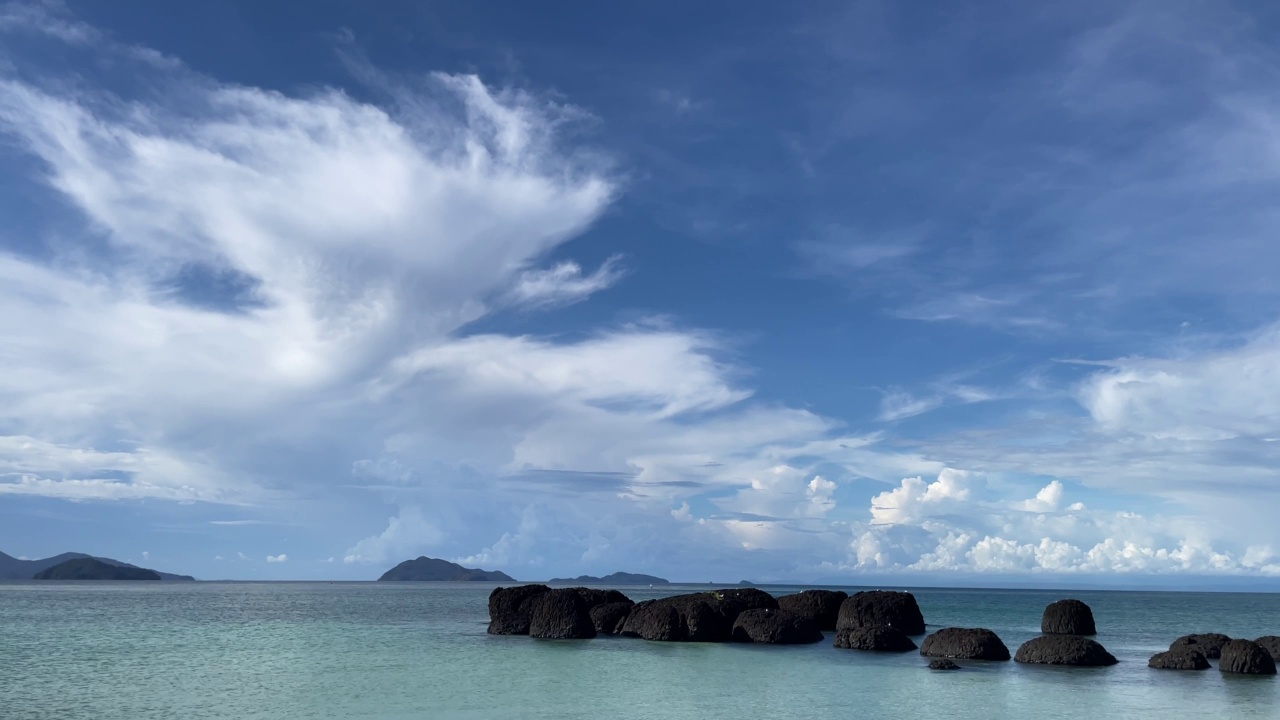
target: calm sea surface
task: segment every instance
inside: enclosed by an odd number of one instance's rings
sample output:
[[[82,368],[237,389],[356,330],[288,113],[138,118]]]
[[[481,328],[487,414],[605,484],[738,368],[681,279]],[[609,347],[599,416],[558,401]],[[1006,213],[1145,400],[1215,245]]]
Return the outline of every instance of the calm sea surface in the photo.
[[[1251,638],[1280,632],[1280,595],[1032,591],[914,590],[929,626],[983,626],[995,630],[1011,649],[1037,634],[1041,611],[1050,601],[1073,595],[1092,605],[1104,644],[1122,663],[1105,669],[1049,668],[1006,663],[967,663],[960,673],[931,673],[917,654],[883,655],[835,649],[828,642],[798,647],[653,643],[624,637],[560,642],[486,635],[488,584],[289,583],[285,584],[0,583],[0,719],[9,720],[258,718],[276,720],[335,718],[806,718],[1024,718],[1183,717],[1280,718],[1280,680],[1147,669],[1145,660],[1182,633],[1212,631]],[[707,588],[672,586],[664,590],[624,589],[635,600]],[[775,596],[799,589],[768,588]]]

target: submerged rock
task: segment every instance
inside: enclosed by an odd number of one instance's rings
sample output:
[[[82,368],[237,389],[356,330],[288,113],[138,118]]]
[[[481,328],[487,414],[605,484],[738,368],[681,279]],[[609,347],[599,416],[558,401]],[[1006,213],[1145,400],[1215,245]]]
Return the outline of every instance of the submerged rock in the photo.
[[[1170,650],[1185,646],[1192,646],[1204,653],[1208,659],[1218,659],[1221,655],[1221,649],[1226,643],[1232,641],[1229,636],[1218,633],[1204,633],[1202,634],[1193,634],[1182,636],[1171,643]]]
[[[875,590],[859,592],[843,601],[840,607],[837,623],[838,630],[866,627],[890,627],[898,630],[907,635],[922,635],[925,631],[925,624],[922,614],[914,596],[908,592]]]
[[[589,614],[597,633],[600,634],[615,635],[621,632],[623,625],[635,604],[627,600],[627,602],[608,602],[591,608]]]
[[[902,631],[894,627],[882,626],[863,626],[837,630],[834,646],[838,648],[883,652],[909,652],[918,648],[913,640]]]
[[[1177,648],[1155,654],[1150,658],[1148,663],[1149,667],[1157,669],[1182,670],[1205,670],[1211,667],[1204,653],[1192,646],[1182,646]]]
[[[590,609],[583,595],[574,589],[551,589],[532,598],[530,602],[530,616],[529,635],[534,638],[555,639],[581,639],[592,638],[596,636],[595,626],[590,616]]]
[[[1016,662],[1022,663],[1079,666],[1109,666],[1119,662],[1102,645],[1090,639],[1076,635],[1045,635],[1026,642],[1018,650],[1014,658]]]
[[[847,593],[841,591],[819,590],[807,590],[800,593],[779,597],[778,602],[780,608],[808,618],[814,622],[820,630],[836,630],[841,604],[849,597]]]
[[[1041,631],[1045,634],[1056,634],[1089,636],[1097,634],[1094,618],[1090,607],[1083,602],[1075,599],[1065,599],[1049,604],[1043,613]]]
[[[807,644],[821,641],[823,636],[816,623],[807,617],[783,609],[750,609],[739,614],[732,628],[732,640],[743,642],[778,644]]]
[[[920,651],[921,655],[930,657],[1006,661],[1011,657],[1008,648],[993,631],[983,628],[944,628],[926,637],[922,643]]]
[[[754,588],[734,588],[725,590],[675,596],[642,602],[634,607],[623,626],[621,634],[659,641],[723,642],[730,640],[734,623],[743,611],[755,609],[778,609],[778,602],[769,594]]]
[[[942,658],[931,660],[928,665],[928,668],[932,670],[959,670],[960,667],[950,659]]]
[[[1225,643],[1221,649],[1221,659],[1219,663],[1219,671],[1226,673],[1261,675],[1273,675],[1277,674],[1276,664],[1271,655],[1260,645],[1253,641],[1237,639]]]
[[[497,635],[519,635],[528,634],[531,620],[532,601],[535,597],[551,590],[547,585],[535,584],[510,587],[497,587],[491,593],[489,599],[489,608],[490,622],[487,633]]]

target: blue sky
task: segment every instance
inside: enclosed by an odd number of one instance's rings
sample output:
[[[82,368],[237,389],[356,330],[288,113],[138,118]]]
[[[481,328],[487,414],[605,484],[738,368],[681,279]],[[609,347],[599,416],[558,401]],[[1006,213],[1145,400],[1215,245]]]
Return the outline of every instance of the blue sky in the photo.
[[[1121,578],[1116,582],[1280,575],[1280,302],[1277,194],[1280,189],[1279,10],[1270,3],[1174,2],[1110,3],[696,3],[380,3],[376,12],[347,3],[14,3],[0,9],[0,551],[31,558],[77,549],[209,578],[370,579],[401,560],[425,553],[530,579],[620,569],[702,581],[899,578],[903,583]]]

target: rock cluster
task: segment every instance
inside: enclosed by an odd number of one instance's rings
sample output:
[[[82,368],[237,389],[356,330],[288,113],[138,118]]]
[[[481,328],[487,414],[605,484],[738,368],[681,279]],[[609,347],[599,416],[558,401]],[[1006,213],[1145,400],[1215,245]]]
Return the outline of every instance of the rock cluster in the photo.
[[[731,634],[733,641],[744,642],[779,644],[807,644],[821,641],[823,636],[816,623],[808,617],[782,609],[764,609],[749,609],[739,613],[732,627]]]
[[[921,655],[929,657],[1003,661],[1008,661],[1011,657],[1008,648],[993,631],[983,628],[944,628],[925,638],[920,650]]]
[[[1222,647],[1232,639],[1228,636],[1218,633],[1204,633],[1181,636],[1170,644],[1170,651],[1180,647],[1191,646],[1200,651],[1209,659],[1217,659],[1221,657]]]
[[[731,640],[734,622],[743,611],[755,609],[778,609],[778,602],[768,593],[752,588],[734,588],[721,591],[688,594],[641,602],[634,607],[623,626],[621,634],[656,641],[723,642]]]

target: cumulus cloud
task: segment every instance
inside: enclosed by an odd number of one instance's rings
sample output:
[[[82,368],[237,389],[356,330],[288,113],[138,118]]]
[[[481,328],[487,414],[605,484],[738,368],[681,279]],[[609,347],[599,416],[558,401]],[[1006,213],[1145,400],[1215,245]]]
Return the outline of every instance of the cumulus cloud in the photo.
[[[411,506],[401,508],[398,515],[389,518],[386,528],[380,534],[363,539],[349,549],[342,560],[346,563],[384,564],[414,557],[431,548],[443,539],[443,535],[424,514],[421,508]]]
[[[288,560],[288,556],[283,553],[276,555],[267,555],[265,559],[269,563],[283,563]]]

